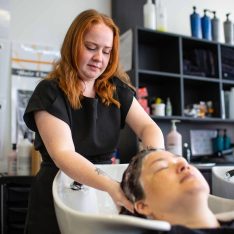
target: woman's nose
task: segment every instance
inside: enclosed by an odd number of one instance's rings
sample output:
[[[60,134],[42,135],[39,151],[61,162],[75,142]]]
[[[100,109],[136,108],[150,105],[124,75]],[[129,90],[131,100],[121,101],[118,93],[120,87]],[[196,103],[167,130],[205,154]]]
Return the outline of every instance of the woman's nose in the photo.
[[[102,61],[102,51],[101,50],[97,50],[94,55],[93,57],[93,61],[94,60],[99,62]]]
[[[180,173],[184,171],[185,170],[189,170],[189,165],[187,161],[182,157],[178,157],[177,162],[177,172]]]

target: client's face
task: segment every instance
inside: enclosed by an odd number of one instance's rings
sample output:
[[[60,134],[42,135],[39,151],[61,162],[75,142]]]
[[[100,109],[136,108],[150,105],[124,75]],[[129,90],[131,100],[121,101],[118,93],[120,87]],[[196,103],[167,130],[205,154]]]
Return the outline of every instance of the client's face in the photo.
[[[174,211],[184,207],[182,207],[192,203],[196,197],[201,195],[207,198],[209,191],[209,187],[206,181],[199,171],[193,166],[188,164],[184,158],[174,155],[169,152],[163,150],[159,150],[151,153],[144,158],[140,178],[140,182],[143,188],[145,195],[144,204],[137,206],[139,212],[156,219],[163,219],[165,213]]]

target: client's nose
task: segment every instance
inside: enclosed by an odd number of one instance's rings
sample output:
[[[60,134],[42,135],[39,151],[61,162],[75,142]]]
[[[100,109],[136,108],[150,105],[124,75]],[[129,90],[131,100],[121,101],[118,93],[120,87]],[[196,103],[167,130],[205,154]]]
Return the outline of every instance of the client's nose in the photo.
[[[180,173],[184,171],[185,170],[189,170],[190,168],[188,162],[182,157],[178,157],[177,162],[177,172]]]

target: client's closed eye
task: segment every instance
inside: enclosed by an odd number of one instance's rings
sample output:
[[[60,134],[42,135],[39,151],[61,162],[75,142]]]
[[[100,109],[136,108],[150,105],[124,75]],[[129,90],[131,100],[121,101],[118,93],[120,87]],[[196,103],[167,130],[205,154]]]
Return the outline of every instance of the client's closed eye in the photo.
[[[159,168],[156,170],[156,173],[169,168],[167,167],[169,166],[163,166]]]

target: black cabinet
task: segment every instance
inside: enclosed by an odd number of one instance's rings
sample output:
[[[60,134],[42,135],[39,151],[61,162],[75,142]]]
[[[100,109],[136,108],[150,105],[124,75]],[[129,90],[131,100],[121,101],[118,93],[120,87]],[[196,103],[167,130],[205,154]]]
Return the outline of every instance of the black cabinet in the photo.
[[[4,175],[0,177],[0,197],[1,219],[0,226],[1,234],[23,234],[26,216],[27,212],[28,200],[30,190],[33,177],[29,176],[4,176]]]

